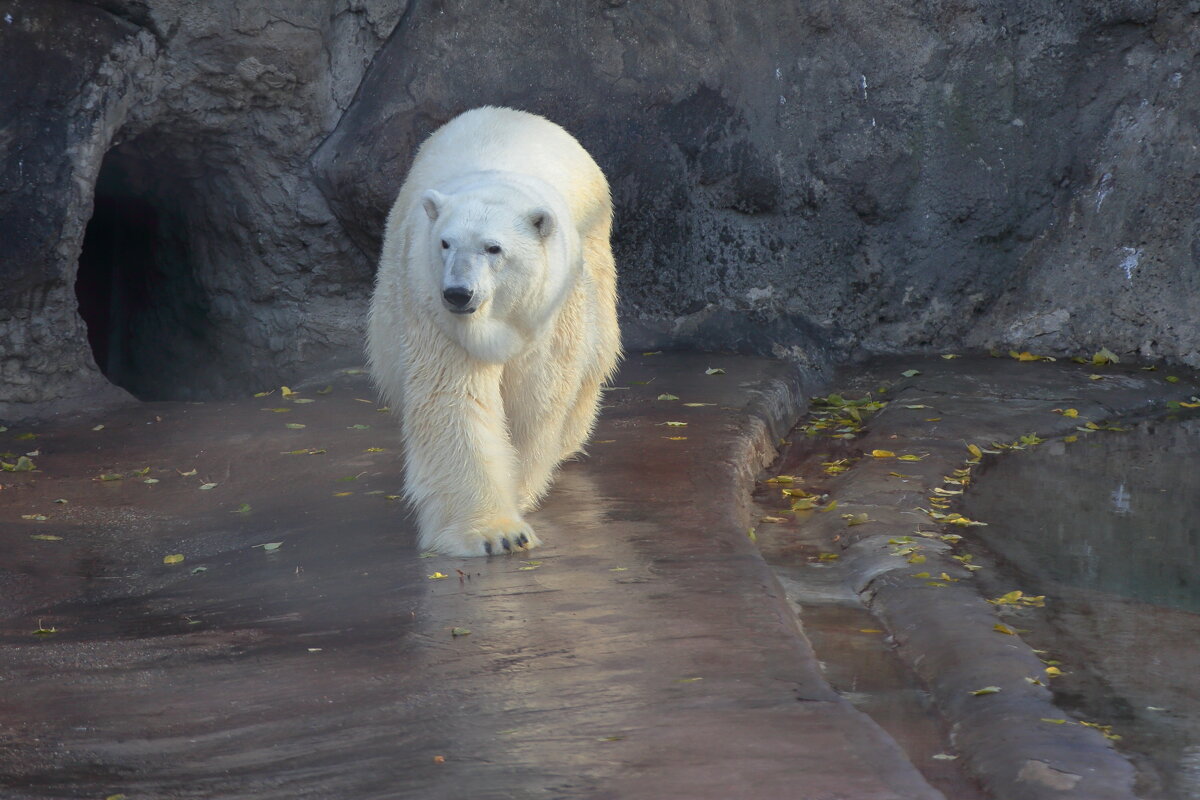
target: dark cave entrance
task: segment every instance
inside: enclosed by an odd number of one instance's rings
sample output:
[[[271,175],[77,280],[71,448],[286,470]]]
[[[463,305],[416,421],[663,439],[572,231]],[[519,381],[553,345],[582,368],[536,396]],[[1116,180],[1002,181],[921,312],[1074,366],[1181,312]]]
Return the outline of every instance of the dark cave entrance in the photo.
[[[196,278],[188,232],[187,203],[191,193],[182,172],[154,162],[137,150],[135,141],[106,154],[96,183],[93,215],[85,232],[75,287],[79,312],[87,325],[89,342],[97,364],[109,380],[143,400],[190,399],[206,394],[196,381],[211,350],[212,328],[207,298]]]

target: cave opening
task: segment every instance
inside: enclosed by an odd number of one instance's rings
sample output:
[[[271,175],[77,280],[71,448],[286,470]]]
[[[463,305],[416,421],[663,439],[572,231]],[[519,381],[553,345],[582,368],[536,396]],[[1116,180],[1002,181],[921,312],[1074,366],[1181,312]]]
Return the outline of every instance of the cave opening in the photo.
[[[88,338],[97,366],[110,381],[142,400],[193,399],[207,394],[199,379],[206,355],[211,354],[212,327],[208,299],[197,278],[188,227],[189,182],[177,165],[158,163],[133,142],[107,152],[95,186],[94,211],[85,231],[75,286],[79,312],[87,326]]]

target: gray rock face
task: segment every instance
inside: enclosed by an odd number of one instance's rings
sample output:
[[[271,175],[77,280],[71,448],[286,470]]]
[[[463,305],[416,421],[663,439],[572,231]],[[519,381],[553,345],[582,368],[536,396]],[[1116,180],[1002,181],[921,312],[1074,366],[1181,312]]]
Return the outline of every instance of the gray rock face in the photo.
[[[110,380],[142,397],[204,397],[274,383],[324,358],[356,353],[384,217],[420,139],[461,110],[490,102],[543,113],[574,132],[608,172],[618,211],[616,236],[626,335],[631,348],[684,345],[772,354],[815,367],[866,352],[1018,346],[1058,354],[1099,348],[1200,365],[1199,95],[1193,54],[1200,50],[1200,6],[1132,0],[1063,3],[835,2],[748,5],[726,1],[476,3],[453,0],[321,0],[313,3],[156,0],[0,0],[0,70],[37,79],[0,86],[0,271],[0,417],[22,416],[115,395]]]
[[[333,0],[317,3],[104,2],[101,9],[59,0],[0,1],[0,71],[26,80],[6,80],[0,100],[0,230],[4,251],[0,306],[0,417],[11,418],[101,402],[122,396],[112,382],[143,398],[212,397],[255,385],[269,385],[328,355],[357,347],[372,266],[347,239],[309,175],[306,160],[348,103],[374,50],[389,33],[401,11],[394,4]]]
[[[380,221],[415,144],[431,129],[463,108],[488,102],[544,112],[576,133],[611,175],[618,211],[616,242],[628,328],[634,345],[688,344],[745,348],[804,360],[843,357],[851,351],[1023,345],[1068,352],[1097,345],[1198,363],[1196,313],[1196,279],[1196,126],[1200,93],[1186,89],[1198,33],[1193,11],[1158,12],[1150,2],[953,4],[851,2],[754,6],[712,0],[685,4],[570,4],[546,2],[483,9],[454,2],[417,6],[379,56],[357,99],[316,157],[317,171],[335,209],[368,253],[376,247]],[[1107,206],[1097,204],[1099,185],[1107,180]]]

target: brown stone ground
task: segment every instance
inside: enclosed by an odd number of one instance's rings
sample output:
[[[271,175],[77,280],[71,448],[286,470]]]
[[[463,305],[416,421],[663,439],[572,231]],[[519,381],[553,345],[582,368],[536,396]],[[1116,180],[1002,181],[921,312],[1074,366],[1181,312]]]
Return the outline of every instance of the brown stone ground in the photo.
[[[799,405],[793,377],[777,363],[728,357],[668,355],[631,358],[612,392],[588,460],[567,466],[547,504],[531,520],[549,544],[529,554],[478,560],[419,557],[403,504],[395,423],[379,412],[364,376],[343,373],[293,386],[300,394],[201,404],[144,404],[0,433],[0,450],[32,455],[37,471],[2,473],[0,497],[0,795],[13,798],[430,798],[939,798],[890,737],[829,687],[769,567],[748,537],[749,489]]]
[[[1044,666],[1021,640],[994,632],[996,619],[948,542],[921,538],[922,571],[957,579],[930,587],[889,539],[940,528],[914,509],[968,456],[967,444],[1066,434],[1079,423],[1052,412],[1069,405],[1096,422],[1150,410],[1197,392],[1195,384],[1118,366],[1102,370],[1069,364],[925,359],[865,366],[839,379],[847,396],[886,386],[890,404],[852,441],[794,435],[775,471],[794,471],[840,504],[836,513],[804,512],[787,524],[759,524],[749,493],[803,402],[794,374],[775,362],[731,357],[664,354],[631,357],[612,391],[588,459],[566,467],[546,505],[530,519],[548,544],[528,554],[473,560],[420,556],[404,505],[395,422],[379,412],[364,376],[343,371],[295,385],[298,394],[202,404],[144,404],[0,432],[0,451],[31,458],[37,470],[0,474],[0,796],[15,798],[626,798],[786,798],[862,800],[980,797],[961,772],[965,766],[994,798],[1128,798],[1132,769],[1097,731],[1077,726],[1037,725],[1038,717],[1059,716],[1045,687],[1026,682]],[[876,625],[888,634],[869,637],[880,658],[896,653],[922,681],[907,690],[930,698],[949,722],[953,742],[905,742],[908,719],[876,722],[854,707],[835,645],[827,673],[812,650]],[[858,460],[841,477],[825,477],[820,462],[844,455]],[[923,454],[919,463],[861,457],[874,449]],[[882,673],[907,669],[875,660],[864,675],[882,686]],[[955,762],[924,763],[938,748],[959,756]],[[836,612],[815,620],[808,614],[824,601]],[[869,515],[866,523],[848,527],[842,513]],[[970,695],[986,684],[1003,687],[996,695]]]

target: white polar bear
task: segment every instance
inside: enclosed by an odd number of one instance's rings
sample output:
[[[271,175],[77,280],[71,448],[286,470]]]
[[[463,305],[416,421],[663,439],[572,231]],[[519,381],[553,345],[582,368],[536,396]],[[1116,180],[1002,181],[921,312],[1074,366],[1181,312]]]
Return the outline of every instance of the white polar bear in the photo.
[[[389,215],[369,320],[367,349],[372,376],[391,406],[399,409],[405,453],[406,494],[417,510],[421,547],[457,556],[484,555],[534,547],[541,542],[522,516],[543,497],[560,462],[578,453],[594,426],[602,384],[613,375],[621,353],[616,308],[616,273],[610,245],[612,206],[607,180],[595,162],[568,132],[539,116],[506,108],[484,107],[464,113],[440,128],[422,145]]]

